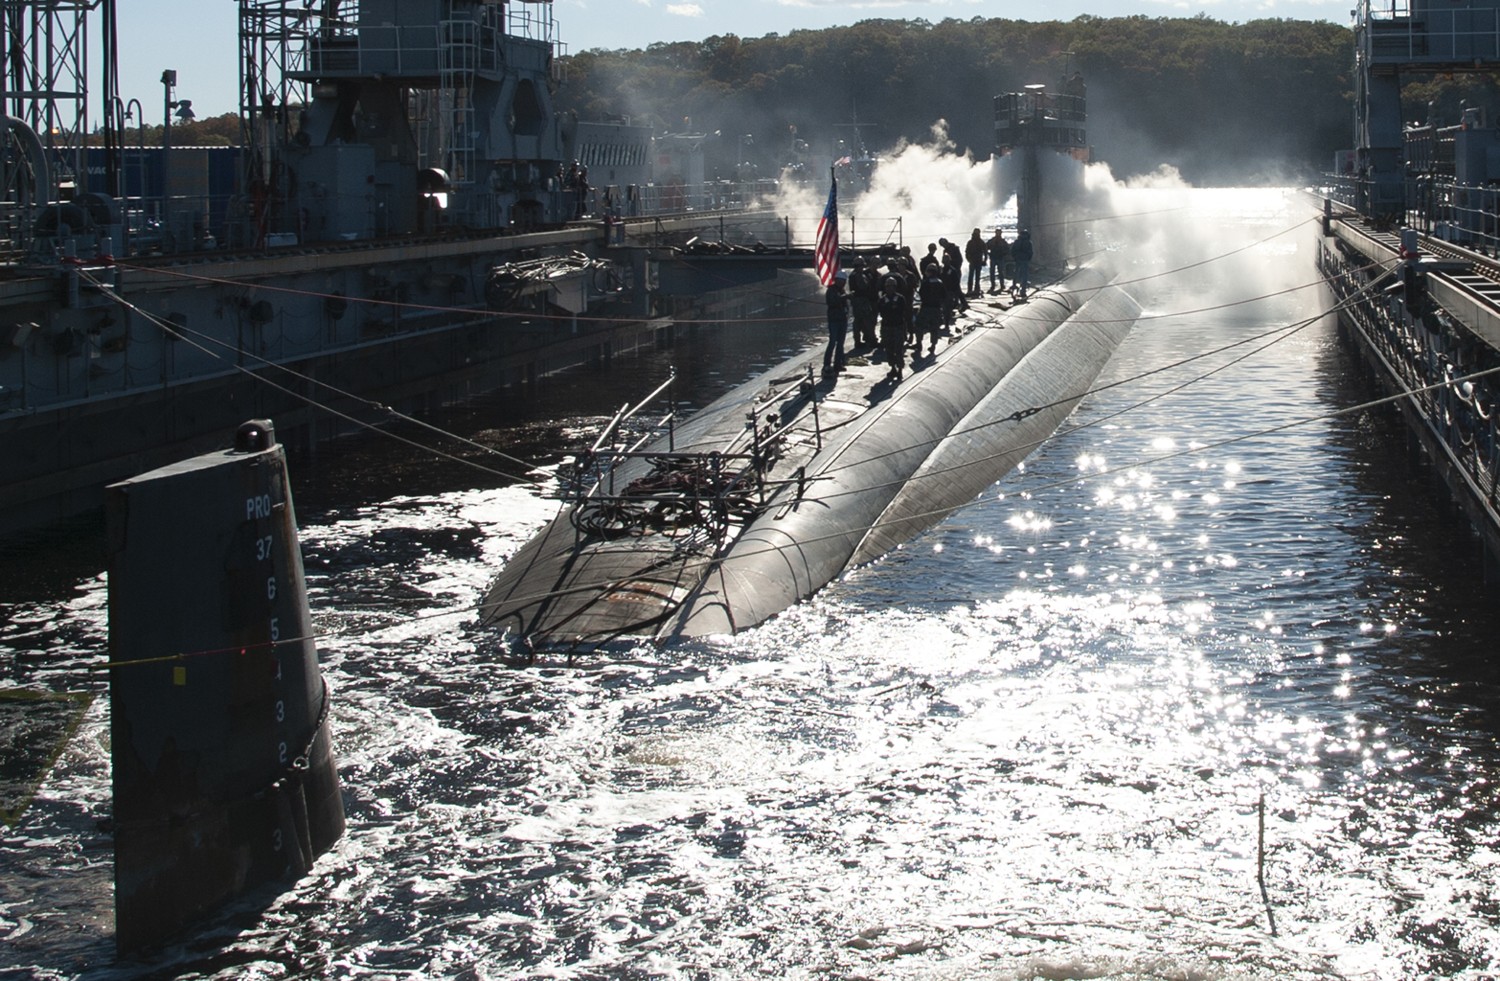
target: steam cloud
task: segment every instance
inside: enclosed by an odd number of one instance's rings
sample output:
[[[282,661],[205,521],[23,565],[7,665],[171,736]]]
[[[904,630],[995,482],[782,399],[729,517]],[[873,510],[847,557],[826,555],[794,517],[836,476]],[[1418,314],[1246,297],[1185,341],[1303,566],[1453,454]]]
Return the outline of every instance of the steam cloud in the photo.
[[[1305,286],[1305,309],[1310,312],[1317,303],[1316,276],[1309,260],[1288,257],[1308,253],[1312,225],[1295,216],[1303,209],[1286,199],[1296,192],[1283,188],[1208,189],[1191,187],[1174,167],[1165,163],[1150,173],[1119,181],[1106,163],[1085,166],[1082,187],[1067,218],[1082,233],[1071,237],[1075,263],[1100,250],[1116,253],[1122,279],[1144,281],[1137,294],[1172,294],[1165,302],[1175,309],[1231,303]],[[976,226],[987,238],[998,224],[1012,240],[1015,234],[1014,174],[1007,158],[978,160],[954,147],[943,121],[937,122],[927,143],[901,143],[878,161],[867,189],[840,186],[841,241],[846,247],[908,244],[918,256],[941,236],[962,243]],[[773,207],[794,222],[807,218],[809,231],[827,200],[827,177],[804,184],[784,184]],[[1152,277],[1171,278],[1176,270],[1195,270],[1188,283],[1151,283]],[[1055,157],[1050,163],[1070,170],[1071,162]]]

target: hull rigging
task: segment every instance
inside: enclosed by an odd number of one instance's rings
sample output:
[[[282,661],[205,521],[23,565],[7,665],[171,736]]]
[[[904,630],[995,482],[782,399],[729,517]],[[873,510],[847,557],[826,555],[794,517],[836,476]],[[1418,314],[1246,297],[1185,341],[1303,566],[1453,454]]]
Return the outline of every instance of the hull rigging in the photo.
[[[594,644],[621,636],[671,637],[727,634],[751,627],[804,599],[849,569],[873,561],[975,498],[1050,436],[1083,397],[1139,314],[1139,308],[1102,267],[1089,265],[1015,307],[977,299],[938,354],[917,359],[904,383],[885,381],[886,364],[855,361],[835,383],[813,381],[820,350],[806,352],[723,396],[682,425],[667,414],[667,435],[626,437],[623,417],[580,462],[556,517],[509,561],[490,588],[481,607],[481,621],[504,627],[524,644]]]

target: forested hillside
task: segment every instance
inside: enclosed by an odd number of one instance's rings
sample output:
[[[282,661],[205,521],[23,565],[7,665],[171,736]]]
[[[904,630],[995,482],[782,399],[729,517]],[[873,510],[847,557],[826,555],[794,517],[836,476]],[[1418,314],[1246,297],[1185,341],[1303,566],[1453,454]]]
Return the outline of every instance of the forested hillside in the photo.
[[[710,169],[723,174],[747,158],[765,175],[796,158],[800,139],[804,156],[826,160],[857,115],[865,143],[873,149],[928,139],[935,121],[946,120],[952,142],[980,159],[989,155],[994,144],[992,96],[1040,81],[1055,86],[1065,71],[1082,71],[1088,86],[1091,141],[1120,177],[1171,163],[1197,184],[1226,183],[1326,169],[1336,149],[1351,145],[1352,33],[1327,22],[1263,20],[1233,25],[1207,18],[1083,17],[1067,22],[1026,22],[992,18],[939,22],[870,20],[848,27],[751,38],[718,35],[696,43],[658,43],[643,51],[586,51],[567,57],[559,104],[587,120],[625,116],[672,131],[719,133],[709,146]]]

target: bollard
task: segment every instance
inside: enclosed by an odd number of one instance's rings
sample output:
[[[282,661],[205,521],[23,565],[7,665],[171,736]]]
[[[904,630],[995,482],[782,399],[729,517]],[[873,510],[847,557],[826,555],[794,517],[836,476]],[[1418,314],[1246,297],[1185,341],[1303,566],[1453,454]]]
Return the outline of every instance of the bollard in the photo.
[[[116,947],[122,953],[161,943],[231,899],[304,873],[344,832],[344,814],[329,732],[329,697],[317,661],[284,453],[268,420],[241,425],[233,450],[202,455],[107,487],[110,675],[115,845]]]

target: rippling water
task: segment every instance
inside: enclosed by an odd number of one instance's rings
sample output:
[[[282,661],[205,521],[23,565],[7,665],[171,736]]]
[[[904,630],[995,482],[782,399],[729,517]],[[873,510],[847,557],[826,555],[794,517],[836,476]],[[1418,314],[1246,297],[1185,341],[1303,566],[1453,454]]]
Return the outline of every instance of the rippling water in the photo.
[[[1303,322],[1322,300],[1312,289],[1226,306],[1314,281],[1307,235],[1286,235],[1306,206],[1278,192],[1194,192],[1170,201],[1184,227],[1215,232],[1131,256],[1147,313],[1067,429],[971,508],[762,627],[720,642],[633,648],[577,662],[506,663],[470,613],[494,569],[552,510],[542,497],[365,440],[302,466],[296,491],[311,598],[335,705],[335,741],[350,823],[346,838],[268,911],[233,910],[153,959],[115,963],[111,938],[106,699],[98,699],[24,821],[0,839],[0,975],[51,977],[664,978],[786,977],[1131,979],[1480,977],[1500,962],[1495,640],[1500,624],[1467,541],[1399,451],[1399,433],[1384,412],[1331,413],[1369,398],[1326,322]],[[688,379],[699,402],[776,356],[761,333],[692,340],[614,372],[553,382],[536,403],[481,402],[443,421],[529,457],[553,457],[668,361],[721,368]],[[0,665],[10,682],[58,691],[100,688],[83,670],[105,645],[104,580],[87,551],[56,557],[41,582],[27,578],[42,554],[6,555]],[[1186,269],[1189,262],[1249,245],[1230,259]],[[808,333],[774,333],[788,352]]]

